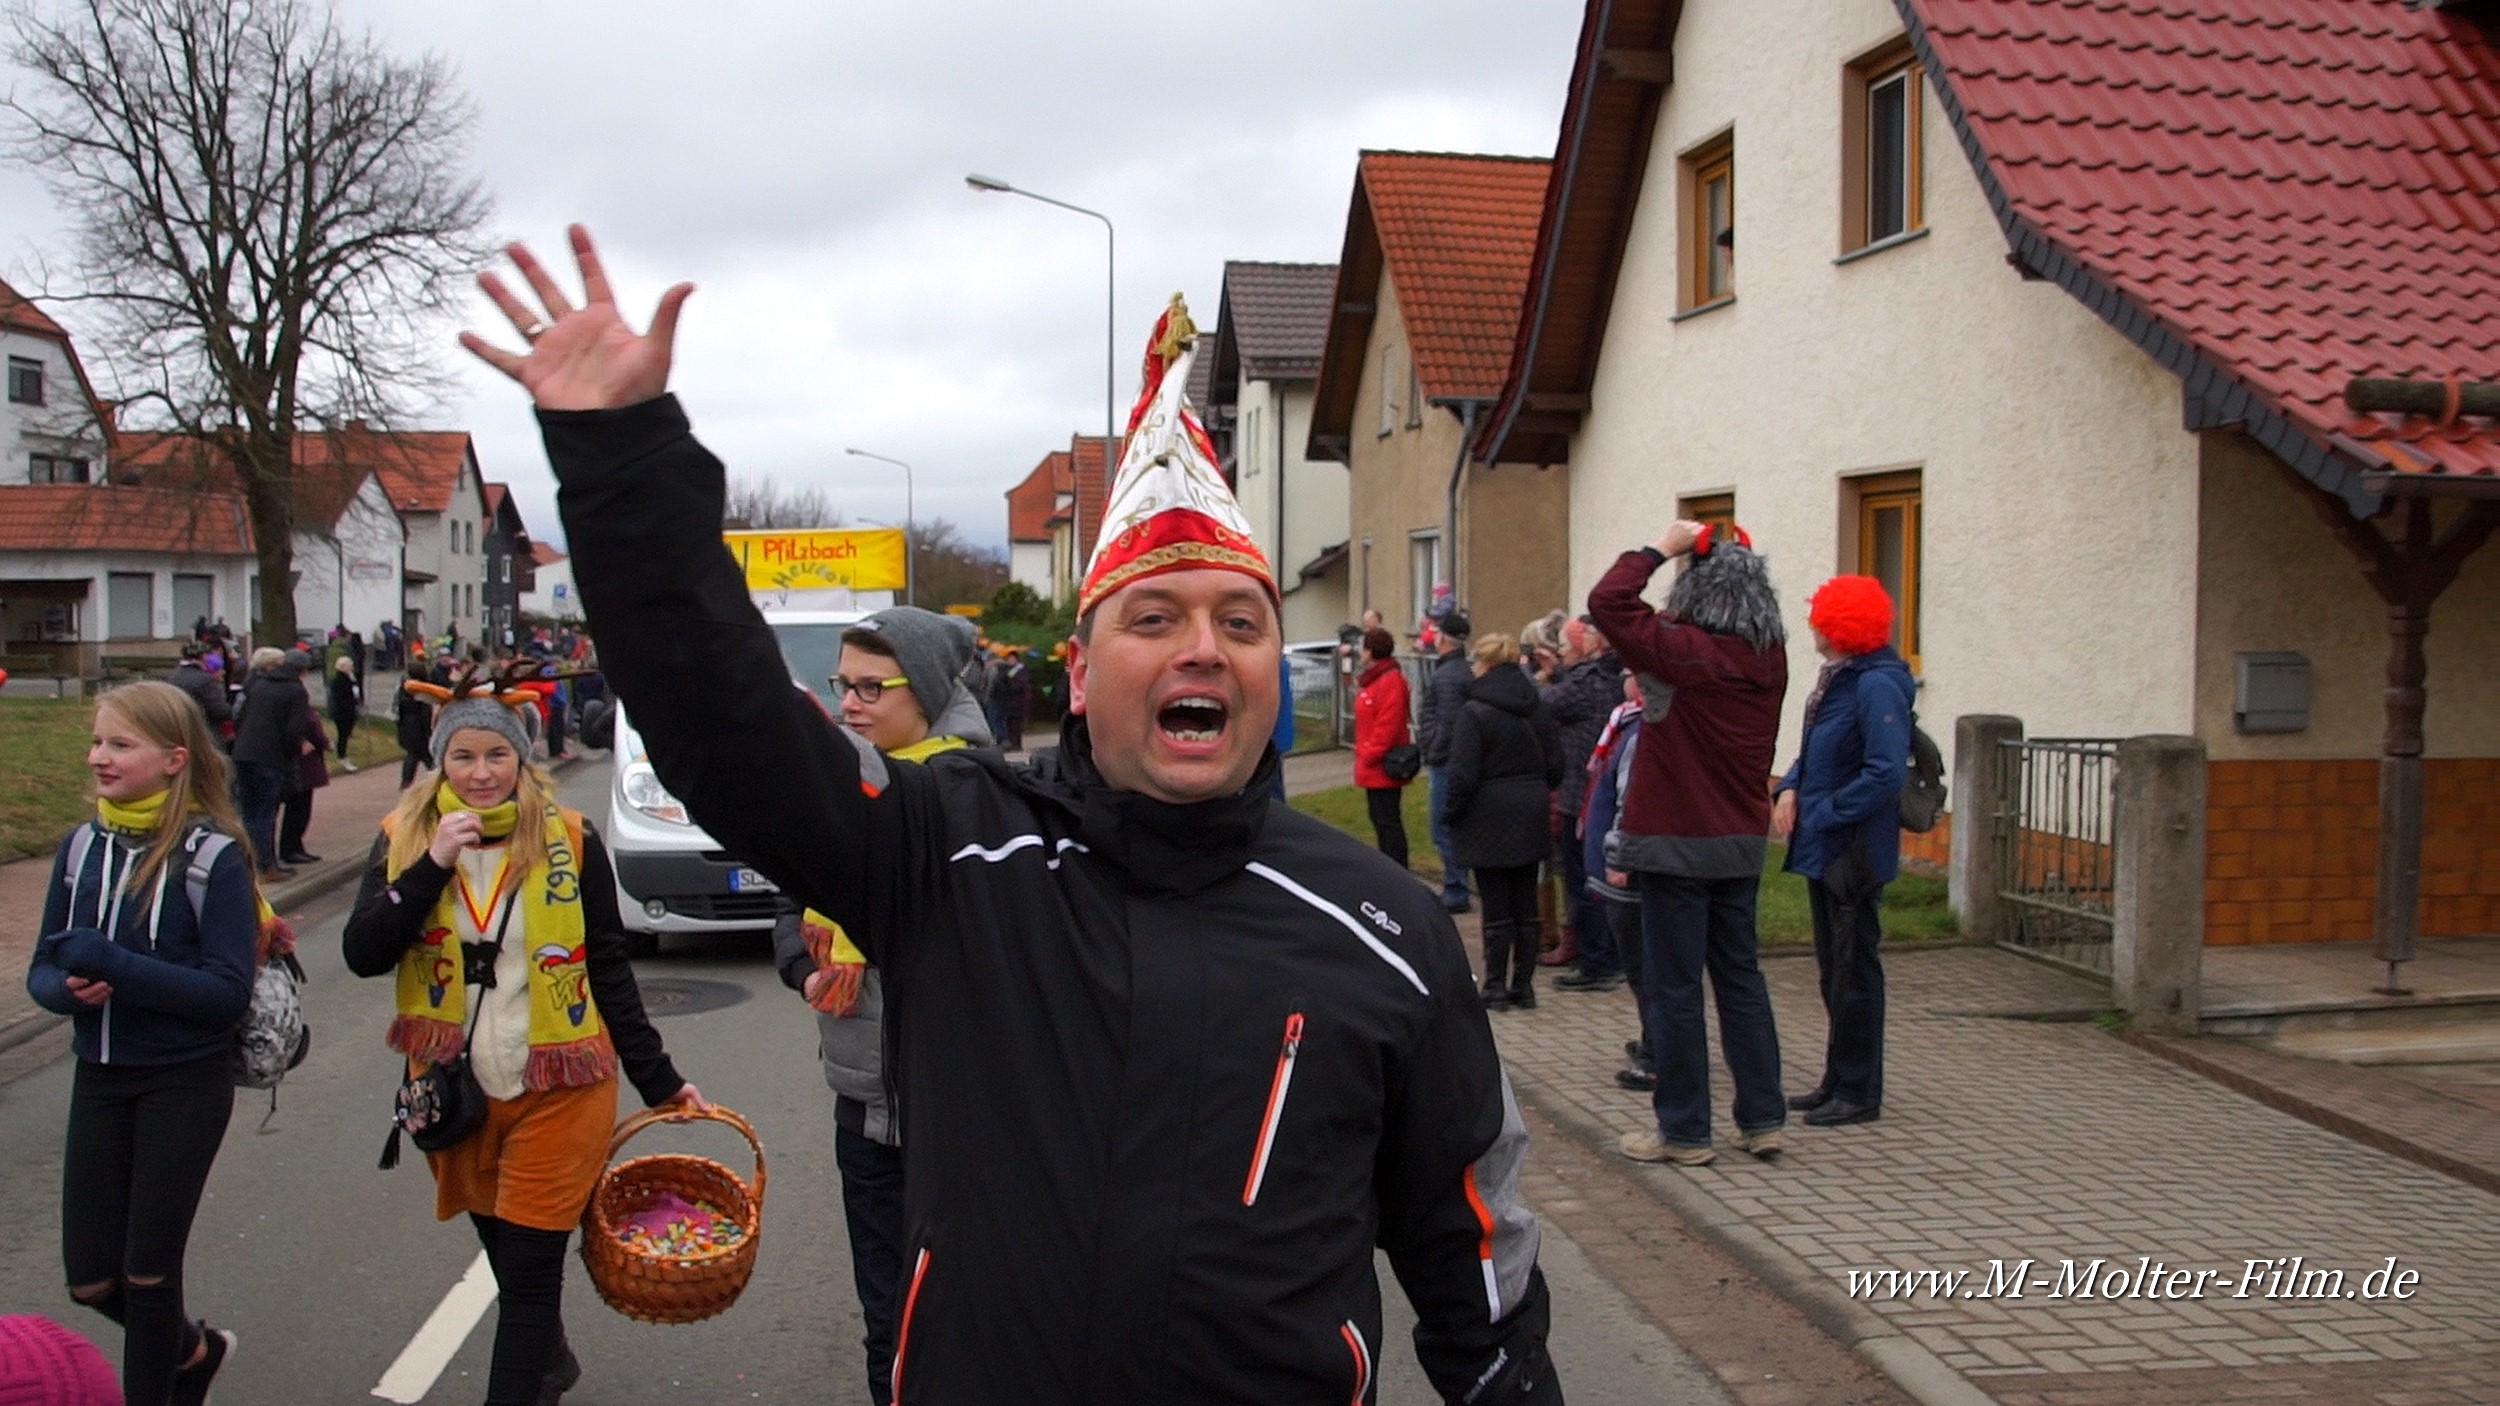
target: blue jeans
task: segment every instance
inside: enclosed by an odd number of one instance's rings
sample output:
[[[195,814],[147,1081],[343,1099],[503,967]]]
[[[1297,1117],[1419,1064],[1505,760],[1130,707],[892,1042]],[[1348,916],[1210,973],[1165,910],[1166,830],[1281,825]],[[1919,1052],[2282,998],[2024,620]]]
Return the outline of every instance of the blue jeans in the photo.
[[[283,768],[262,763],[238,762],[235,766],[235,800],[257,863],[262,868],[278,866],[281,854],[277,841],[277,818],[285,795],[287,774]]]
[[[1453,858],[1453,842],[1445,812],[1446,767],[1428,768],[1428,802],[1430,839],[1443,864],[1442,898],[1445,904],[1464,904],[1472,901],[1464,868]]]
[[[1885,1018],[1885,979],[1880,957],[1881,883],[1861,894],[1841,895],[1819,880],[1809,880],[1808,889],[1820,985],[1829,1028],[1821,1090],[1847,1102],[1880,1108],[1883,1100],[1883,1030]]]
[[[1641,901],[1647,1023],[1658,1079],[1652,1100],[1663,1142],[1681,1146],[1711,1145],[1710,1066],[1701,984],[1706,969],[1719,1016],[1721,1049],[1735,1086],[1733,1113],[1739,1132],[1750,1133],[1781,1127],[1786,1117],[1776,1025],[1758,958],[1755,918],[1759,876],[1710,881],[1640,872],[1636,875]]]
[[[846,1127],[836,1127],[836,1150],[855,1284],[865,1326],[864,1344],[871,1397],[876,1406],[888,1406],[892,1399],[891,1382],[901,1304],[905,1233],[903,1156],[900,1148],[880,1144]]]
[[[1574,826],[1568,818],[1565,823],[1565,836],[1560,846],[1569,927],[1577,954],[1579,972],[1587,979],[1611,977],[1622,972],[1622,962],[1603,908],[1603,901],[1587,891],[1584,848],[1578,836],[1569,832]]]

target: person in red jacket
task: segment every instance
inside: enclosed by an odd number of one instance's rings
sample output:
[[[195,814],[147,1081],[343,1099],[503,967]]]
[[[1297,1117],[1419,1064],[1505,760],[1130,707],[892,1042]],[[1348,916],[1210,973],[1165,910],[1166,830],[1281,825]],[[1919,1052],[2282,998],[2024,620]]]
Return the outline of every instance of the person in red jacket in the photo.
[[[1402,817],[1402,791],[1417,773],[1410,765],[1402,776],[1393,776],[1383,763],[1394,748],[1412,748],[1410,693],[1403,671],[1394,660],[1395,638],[1383,628],[1375,625],[1363,632],[1362,642],[1367,662],[1359,680],[1354,709],[1354,777],[1364,791],[1379,850],[1403,868],[1409,864],[1409,850]]]
[[[1698,1166],[1712,1161],[1709,1059],[1700,981],[1706,967],[1720,1018],[1721,1042],[1735,1088],[1734,1115],[1741,1149],[1764,1158],[1777,1153],[1786,1116],[1776,1026],[1758,959],[1755,910],[1770,821],[1770,783],[1787,680],[1786,638],[1766,565],[1742,530],[1678,520],[1657,545],[1624,553],[1590,593],[1589,614],[1641,682],[1645,725],[1609,866],[1632,874],[1641,901],[1646,991],[1657,1078],[1654,1127],[1623,1134],[1619,1150],[1636,1160]],[[1692,559],[1674,579],[1664,612],[1651,609],[1641,594],[1659,567],[1689,553]]]

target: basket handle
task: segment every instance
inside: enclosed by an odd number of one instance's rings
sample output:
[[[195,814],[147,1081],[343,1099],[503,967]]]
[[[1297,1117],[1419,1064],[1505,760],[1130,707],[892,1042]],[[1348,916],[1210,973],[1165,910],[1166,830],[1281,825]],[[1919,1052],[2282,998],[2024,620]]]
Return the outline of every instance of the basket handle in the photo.
[[[725,1123],[743,1136],[754,1153],[755,1167],[752,1189],[759,1210],[763,1199],[766,1180],[766,1168],[763,1148],[751,1124],[735,1111],[717,1104],[700,1111],[688,1109],[682,1105],[669,1104],[636,1112],[622,1121],[613,1132],[607,1158],[611,1163],[629,1140],[653,1126],[707,1120]]]

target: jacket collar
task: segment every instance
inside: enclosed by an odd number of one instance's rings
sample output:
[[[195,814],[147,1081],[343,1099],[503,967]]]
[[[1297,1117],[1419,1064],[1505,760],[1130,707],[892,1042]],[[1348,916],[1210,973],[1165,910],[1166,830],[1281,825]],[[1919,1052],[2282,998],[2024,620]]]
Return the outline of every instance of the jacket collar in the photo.
[[[1194,894],[1238,872],[1249,860],[1263,829],[1280,760],[1271,743],[1245,789],[1233,796],[1189,804],[1175,804],[1109,786],[1094,765],[1085,718],[1073,714],[1062,723],[1060,747],[1036,760],[1029,773],[1038,787],[1075,813],[1080,837],[1094,855],[1123,869],[1131,889]]]

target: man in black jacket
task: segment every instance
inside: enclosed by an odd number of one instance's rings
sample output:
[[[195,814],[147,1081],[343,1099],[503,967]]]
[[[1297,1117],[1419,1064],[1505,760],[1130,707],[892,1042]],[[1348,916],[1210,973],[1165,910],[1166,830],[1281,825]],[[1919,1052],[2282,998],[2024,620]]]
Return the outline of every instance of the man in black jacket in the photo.
[[[988,750],[895,761],[843,732],[787,684],[787,667],[716,532],[725,477],[665,388],[682,284],[664,295],[647,337],[623,325],[586,235],[571,234],[589,299],[578,312],[525,249],[512,251],[553,325],[490,276],[481,282],[533,347],[518,355],[468,335],[463,343],[527,387],[538,405],[583,598],[609,679],[632,708],[660,778],[718,840],[848,931],[883,973],[907,1164],[908,1276],[893,1379],[898,1402],[1330,1403],[1371,1400],[1381,1312],[1373,1247],[1385,1249],[1417,1313],[1418,1358],[1449,1403],[1557,1403],[1533,1216],[1516,1200],[1525,1136],[1453,927],[1409,877],[1365,845],[1267,798],[1281,646],[1273,583],[1184,410],[1186,315],[1168,312],[1081,605],[1061,747],[1021,767]],[[1186,495],[1175,512],[1140,506],[1166,488]]]
[[[256,648],[237,710],[234,747],[236,802],[264,880],[291,877],[295,871],[282,862],[277,842],[277,817],[302,753],[314,748],[315,719],[299,666],[280,650]]]
[[[1471,911],[1472,898],[1465,865],[1458,860],[1446,812],[1447,771],[1454,728],[1474,673],[1467,656],[1472,624],[1464,613],[1452,608],[1438,623],[1439,654],[1426,680],[1419,720],[1419,742],[1428,779],[1428,819],[1430,838],[1443,863],[1442,904],[1450,913],[1461,914]]]
[[[1577,970],[1556,979],[1558,989],[1577,991],[1609,990],[1622,984],[1623,969],[1600,901],[1588,892],[1581,839],[1577,826],[1586,799],[1588,763],[1607,720],[1622,700],[1622,666],[1602,637],[1584,618],[1573,618],[1564,627],[1563,672],[1542,694],[1560,732],[1564,770],[1558,798],[1562,829],[1559,837],[1572,951],[1576,952]]]
[[[167,676],[167,681],[189,694],[199,703],[211,726],[211,736],[221,736],[233,716],[222,681],[207,672],[202,662],[206,647],[195,640],[182,645],[180,662]]]

